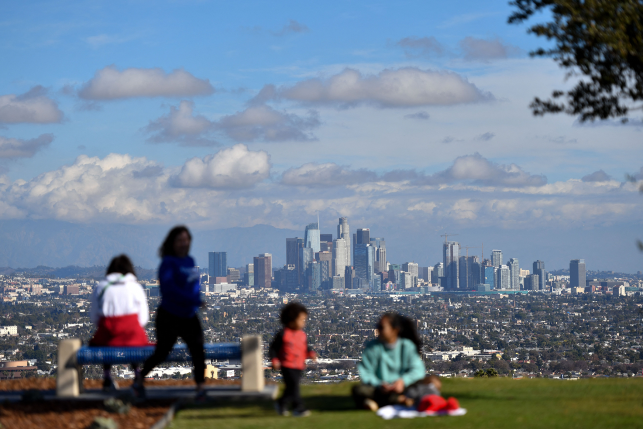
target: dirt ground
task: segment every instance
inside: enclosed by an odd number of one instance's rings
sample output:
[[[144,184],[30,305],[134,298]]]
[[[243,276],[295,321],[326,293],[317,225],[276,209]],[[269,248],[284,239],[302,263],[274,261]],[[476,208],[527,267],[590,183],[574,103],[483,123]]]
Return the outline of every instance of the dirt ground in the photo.
[[[6,402],[0,405],[0,428],[23,429],[43,429],[48,428],[59,429],[87,429],[91,424],[95,417],[99,416],[112,418],[122,428],[147,429],[162,418],[172,404],[172,400],[156,401],[150,400],[132,407],[128,414],[123,415],[107,412],[102,401],[43,401],[31,403],[12,403]],[[52,390],[56,388],[56,378],[32,378],[30,379],[8,380],[0,381],[0,391],[10,391],[34,389],[41,390]],[[150,380],[144,383],[148,386],[194,386],[194,380]],[[206,380],[206,385],[229,385],[240,384],[240,380]],[[102,380],[84,380],[84,388],[102,388]],[[118,380],[119,387],[129,387],[133,380]]]

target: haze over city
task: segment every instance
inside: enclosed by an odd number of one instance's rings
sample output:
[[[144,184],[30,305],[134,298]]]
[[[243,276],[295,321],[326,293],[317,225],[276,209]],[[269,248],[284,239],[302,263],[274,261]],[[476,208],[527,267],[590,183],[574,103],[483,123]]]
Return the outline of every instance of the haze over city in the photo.
[[[640,215],[643,197],[625,175],[643,179],[640,149],[642,122],[635,115],[625,126],[616,120],[581,124],[576,117],[564,115],[533,117],[529,102],[575,83],[549,59],[530,58],[527,52],[547,43],[527,34],[525,25],[507,25],[508,2],[327,2],[314,8],[299,2],[223,4],[197,1],[143,2],[50,2],[10,3],[0,6],[0,167],[0,237],[7,245],[0,253],[0,266],[22,267],[106,264],[112,255],[127,251],[138,265],[154,268],[156,250],[168,226],[183,222],[195,230],[194,257],[205,267],[209,250],[230,251],[230,266],[243,266],[264,251],[275,255],[275,264],[285,265],[285,238],[299,236],[319,216],[321,233],[334,233],[338,217],[349,217],[352,228],[367,228],[386,240],[389,261],[400,264],[411,261],[429,267],[442,260],[442,233],[452,233],[462,245],[497,249],[528,264],[542,259],[550,270],[568,268],[571,259],[585,259],[589,269],[636,273],[642,265],[635,239],[643,237]]]

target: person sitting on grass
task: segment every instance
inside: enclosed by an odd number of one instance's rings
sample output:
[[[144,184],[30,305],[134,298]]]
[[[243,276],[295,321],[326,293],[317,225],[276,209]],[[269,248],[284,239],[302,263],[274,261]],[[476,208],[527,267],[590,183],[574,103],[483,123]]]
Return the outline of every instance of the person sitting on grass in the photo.
[[[205,369],[204,339],[202,327],[197,314],[198,309],[206,304],[201,301],[200,288],[200,275],[194,260],[189,254],[192,236],[186,226],[176,226],[169,232],[159,251],[162,260],[158,273],[161,295],[161,302],[158,308],[155,321],[157,342],[154,352],[144,363],[142,371],[136,378],[132,387],[135,395],[140,398],[145,397],[145,391],[143,383],[145,376],[155,367],[165,361],[180,336],[189,350],[194,368],[194,375],[197,393],[196,400],[201,401],[206,400],[206,393],[204,389]]]
[[[367,343],[358,367],[361,383],[353,387],[352,395],[357,407],[375,411],[383,406],[403,403],[414,393],[408,388],[425,377],[425,366],[420,356],[421,348],[421,343],[413,321],[396,313],[385,313],[379,320],[377,327],[379,333],[378,338]]]
[[[280,318],[283,328],[275,336],[270,345],[269,354],[274,370],[281,370],[285,385],[285,389],[281,397],[276,403],[276,410],[279,415],[288,416],[287,406],[292,403],[293,416],[300,417],[310,416],[310,411],[306,410],[300,394],[300,382],[307,358],[317,359],[316,353],[309,348],[306,334],[303,330],[306,324],[308,312],[305,306],[297,302],[293,302],[286,305],[281,311]]]
[[[147,299],[143,289],[137,280],[133,265],[130,259],[125,254],[112,258],[106,273],[106,279],[100,282],[93,290],[90,314],[90,320],[98,328],[89,343],[90,346],[118,346],[122,347],[135,346],[144,346],[150,344],[144,328],[149,319],[149,313]],[[115,391],[117,387],[111,376],[111,365],[105,363],[103,389],[107,392]],[[137,365],[132,364],[135,375],[139,373]]]

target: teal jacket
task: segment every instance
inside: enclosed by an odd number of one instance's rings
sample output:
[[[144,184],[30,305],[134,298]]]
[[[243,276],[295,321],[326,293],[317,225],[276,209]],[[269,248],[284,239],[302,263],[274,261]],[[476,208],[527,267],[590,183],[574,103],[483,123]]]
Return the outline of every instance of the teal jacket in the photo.
[[[417,351],[415,344],[407,338],[399,338],[394,348],[389,349],[379,340],[373,340],[368,343],[362,355],[362,360],[358,365],[359,373],[362,383],[375,386],[391,383],[401,378],[404,382],[405,387],[425,378],[425,367],[423,362]]]

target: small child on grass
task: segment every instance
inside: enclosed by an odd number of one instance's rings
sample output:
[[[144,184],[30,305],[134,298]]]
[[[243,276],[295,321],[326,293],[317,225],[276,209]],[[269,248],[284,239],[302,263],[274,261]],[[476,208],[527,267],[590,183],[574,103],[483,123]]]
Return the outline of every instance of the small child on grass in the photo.
[[[276,404],[276,410],[279,415],[288,416],[287,406],[292,403],[293,416],[302,417],[310,416],[310,412],[306,410],[300,394],[300,381],[305,365],[305,360],[309,358],[316,359],[318,355],[308,347],[306,334],[303,330],[308,317],[308,312],[305,306],[297,302],[293,302],[286,305],[281,311],[280,318],[283,328],[275,336],[270,345],[269,354],[274,370],[281,370],[285,387],[284,392]]]

